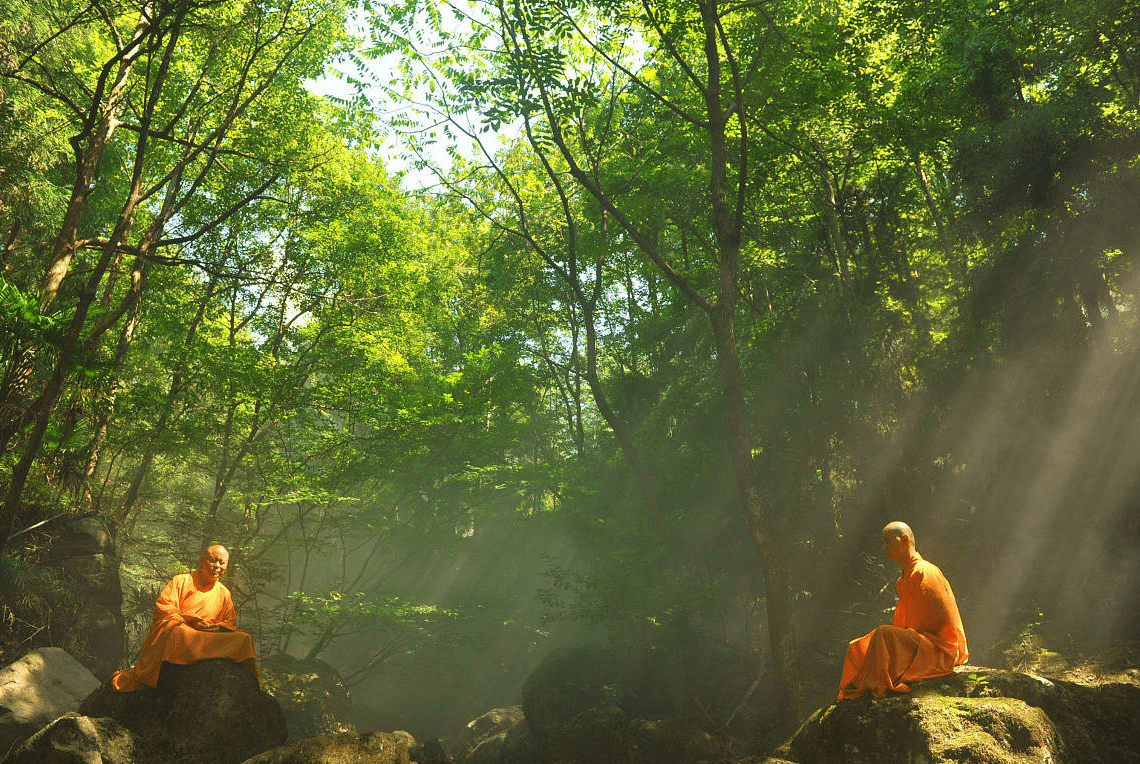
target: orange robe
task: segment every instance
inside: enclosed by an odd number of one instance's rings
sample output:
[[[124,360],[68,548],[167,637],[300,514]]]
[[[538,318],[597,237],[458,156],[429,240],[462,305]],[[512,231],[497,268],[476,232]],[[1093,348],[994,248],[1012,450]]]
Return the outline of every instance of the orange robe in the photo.
[[[253,637],[246,632],[236,630],[236,614],[229,589],[219,581],[211,583],[204,580],[198,572],[176,575],[157,599],[149,633],[141,649],[138,661],[133,668],[117,672],[112,677],[112,686],[119,691],[135,691],[147,686],[156,688],[163,661],[184,665],[211,658],[229,658],[241,664],[259,679],[254,656]],[[231,631],[202,631],[189,626],[184,616],[194,616],[225,627]]]
[[[955,597],[947,580],[938,567],[926,561],[917,552],[907,561],[896,584],[898,600],[892,625],[879,627],[870,633],[849,643],[840,682],[839,700],[858,697],[870,692],[876,697],[884,697],[888,691],[910,692],[905,682],[934,678],[950,674],[955,666],[968,661],[967,643]]]

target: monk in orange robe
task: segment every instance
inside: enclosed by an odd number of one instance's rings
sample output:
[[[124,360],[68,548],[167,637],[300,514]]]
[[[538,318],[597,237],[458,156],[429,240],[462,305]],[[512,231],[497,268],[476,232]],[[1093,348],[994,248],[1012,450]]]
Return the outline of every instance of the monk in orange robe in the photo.
[[[904,522],[891,522],[882,531],[883,548],[887,557],[899,564],[902,573],[896,584],[898,600],[892,625],[880,626],[870,633],[849,643],[842,672],[838,700],[860,697],[868,692],[877,697],[884,697],[888,691],[910,692],[907,682],[934,678],[950,674],[955,666],[968,661],[967,643],[955,597],[947,580],[937,566],[923,559],[916,550],[913,531]]]
[[[126,692],[156,686],[163,661],[184,665],[207,659],[229,658],[245,667],[260,681],[255,663],[253,638],[249,633],[237,630],[236,615],[229,589],[219,580],[228,565],[229,553],[222,545],[212,545],[201,557],[198,569],[193,572],[175,576],[165,588],[157,600],[148,635],[142,647],[138,661],[133,668],[114,673],[111,682],[116,690]]]

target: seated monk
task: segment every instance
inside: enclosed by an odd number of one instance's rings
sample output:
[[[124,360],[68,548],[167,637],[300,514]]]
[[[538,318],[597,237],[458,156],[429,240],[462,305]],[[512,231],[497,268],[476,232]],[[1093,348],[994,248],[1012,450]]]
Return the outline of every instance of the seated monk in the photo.
[[[116,672],[111,681],[115,690],[127,692],[156,686],[163,661],[184,665],[207,659],[228,658],[242,665],[260,681],[255,662],[252,635],[236,629],[236,614],[229,589],[219,579],[228,565],[229,553],[222,545],[212,545],[202,554],[197,571],[175,576],[157,599],[150,629],[134,668]]]
[[[860,697],[869,692],[876,697],[884,697],[888,691],[910,692],[907,682],[944,676],[968,660],[967,644],[957,604],[949,583],[937,566],[924,560],[916,551],[913,532],[904,522],[892,522],[883,528],[882,539],[886,556],[900,565],[902,573],[896,584],[898,599],[892,625],[880,626],[870,633],[849,643],[842,672],[838,700]]]

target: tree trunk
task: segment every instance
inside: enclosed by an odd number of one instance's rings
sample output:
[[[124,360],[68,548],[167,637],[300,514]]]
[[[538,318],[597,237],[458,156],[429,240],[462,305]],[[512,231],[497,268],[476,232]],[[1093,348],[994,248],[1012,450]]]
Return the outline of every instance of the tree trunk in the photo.
[[[734,318],[731,312],[720,308],[711,315],[718,368],[724,399],[724,423],[727,449],[739,507],[758,554],[762,568],[771,658],[775,680],[781,695],[779,707],[780,726],[782,731],[794,731],[803,699],[796,657],[790,580],[786,561],[754,484],[751,440],[747,425],[748,415],[735,337]]]
[[[114,373],[111,382],[109,392],[90,447],[84,477],[85,495],[90,496],[88,485],[97,468],[100,454],[114,415],[115,404],[121,383],[123,366],[138,323],[142,295],[151,261],[138,257],[132,272],[132,282],[130,290],[124,301],[127,305],[127,316],[119,335],[113,362]]]
[[[788,570],[775,534],[754,484],[751,435],[735,330],[735,314],[739,288],[739,268],[743,222],[744,196],[747,185],[747,131],[738,79],[734,70],[733,110],[726,111],[722,103],[721,64],[716,0],[707,0],[700,5],[705,29],[705,57],[708,63],[708,81],[705,98],[711,157],[709,165],[713,229],[719,254],[716,302],[706,305],[717,351],[717,366],[724,398],[724,421],[726,440],[739,506],[756,547],[763,568],[771,654],[779,696],[779,720],[782,733],[791,734],[798,722],[803,697],[797,667]],[[736,166],[739,174],[733,187],[728,174],[728,121],[734,112],[737,116],[741,144]],[[730,187],[735,191],[734,199],[729,198]]]
[[[75,179],[63,222],[53,245],[52,260],[41,282],[41,309],[46,308],[57,296],[60,285],[68,270],[71,260],[78,248],[78,231],[88,196],[93,188],[99,160],[118,123],[118,114],[134,64],[143,49],[142,40],[150,31],[152,7],[148,5],[140,14],[133,35],[117,59],[118,65],[114,80],[107,94],[105,103],[100,102],[101,91],[97,91],[89,118],[94,125],[87,147],[81,146],[87,132],[81,133],[71,139],[76,158]]]
[[[656,478],[645,463],[637,447],[629,423],[617,414],[611,405],[597,373],[596,329],[594,321],[595,315],[592,306],[585,314],[585,323],[587,334],[587,354],[585,376],[589,388],[601,416],[614,433],[622,452],[636,477],[646,504],[650,525],[659,538],[664,538],[660,520],[660,499]]]
[[[14,221],[10,227],[4,248],[2,258],[0,258],[0,272],[6,273],[11,268],[11,259],[15,251],[16,242],[18,238],[20,229],[20,225],[19,221]]]
[[[927,175],[921,161],[921,156],[917,151],[912,153],[912,163],[921,189],[934,222],[939,239],[941,251],[946,255],[950,255],[950,247],[944,221],[932,192]]]
[[[0,552],[6,547],[21,505],[23,491],[33,462],[38,455],[51,418],[51,414],[63,388],[67,374],[71,369],[85,320],[97,293],[98,285],[111,259],[112,251],[104,251],[80,295],[66,335],[61,345],[58,360],[41,394],[32,405],[32,409],[36,412],[32,429],[25,444],[23,455],[13,469],[3,506],[0,510]]]
[[[726,109],[720,42],[720,18],[717,0],[698,0],[704,36],[703,49],[706,78],[700,85],[706,113],[699,120],[711,144],[708,166],[712,213],[710,218],[719,254],[716,300],[711,302],[663,255],[647,232],[624,215],[598,180],[585,171],[570,147],[548,93],[541,89],[542,101],[553,141],[568,164],[570,175],[621,225],[633,241],[679,290],[710,317],[717,353],[718,374],[724,397],[726,439],[739,507],[757,549],[765,577],[771,650],[778,687],[781,729],[789,734],[794,730],[802,702],[795,655],[789,574],[778,541],[754,487],[751,441],[734,325],[745,192],[747,188],[748,124],[743,107],[744,90],[734,58],[728,60],[733,86],[728,95],[731,107]],[[740,150],[733,155],[737,177],[734,184],[729,182],[728,125],[729,118],[736,118],[732,132]],[[530,41],[524,25],[514,29],[527,47],[519,53],[529,55]],[[678,57],[680,53],[670,47],[668,54]],[[734,199],[729,200],[729,188],[734,190]]]

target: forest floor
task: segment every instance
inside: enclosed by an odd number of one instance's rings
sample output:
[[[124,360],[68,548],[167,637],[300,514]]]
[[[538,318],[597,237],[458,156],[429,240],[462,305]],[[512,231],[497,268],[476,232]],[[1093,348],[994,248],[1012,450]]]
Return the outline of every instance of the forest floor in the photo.
[[[1064,680],[1089,686],[1123,682],[1140,685],[1140,640],[1105,644],[1097,644],[1074,642],[1057,648],[1028,644],[1006,651],[1005,655],[1011,669],[1030,673],[1050,679]]]

